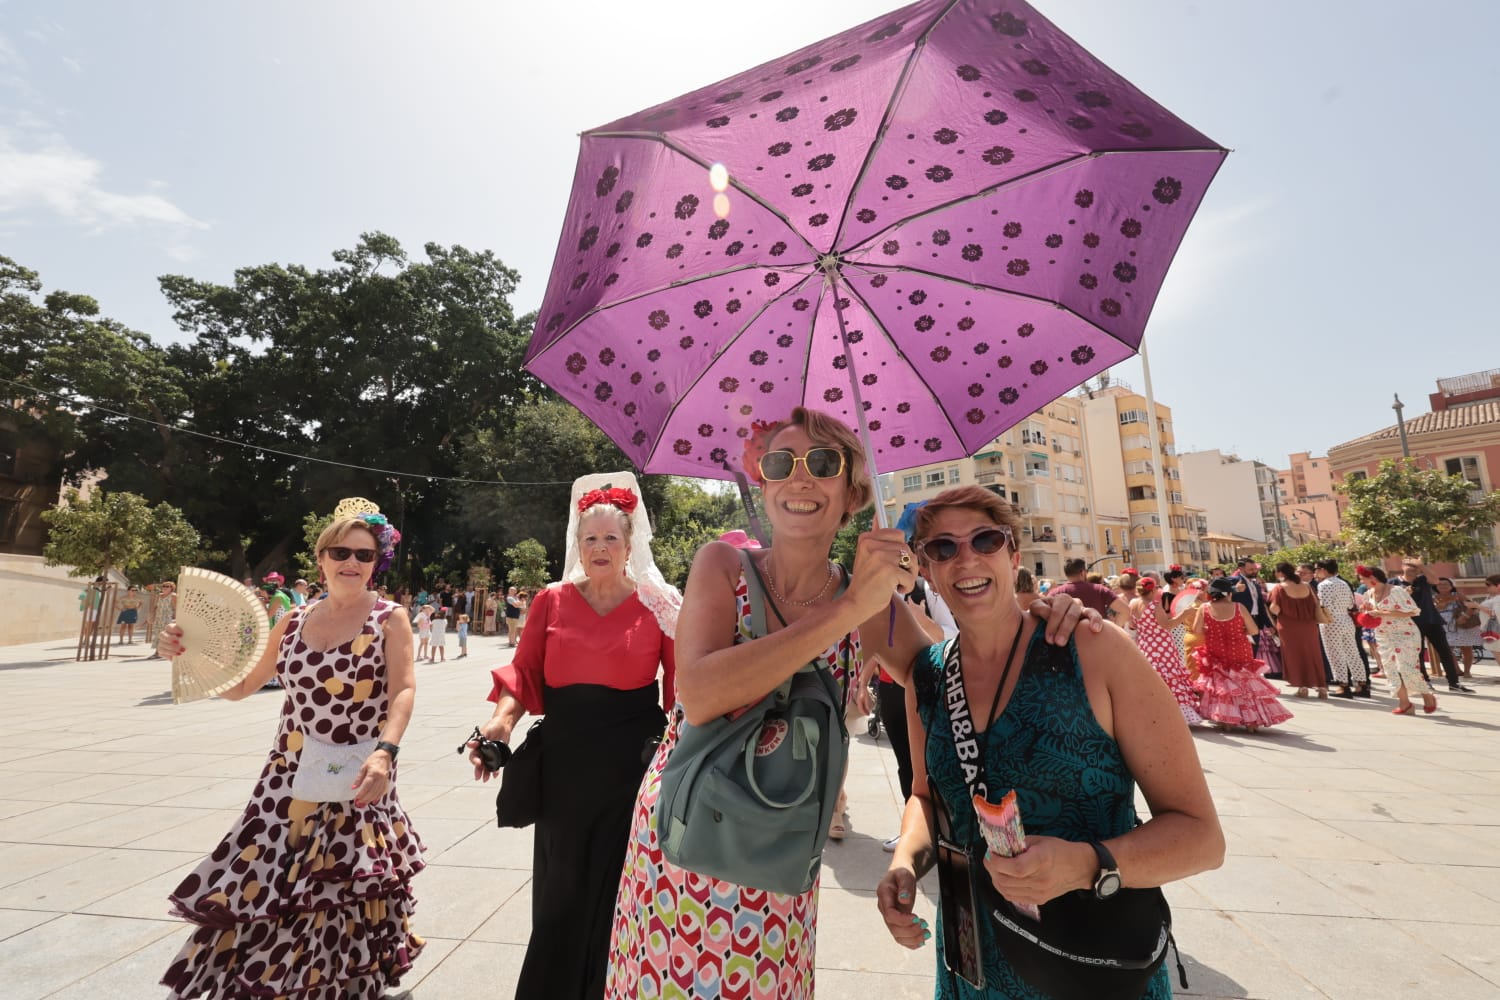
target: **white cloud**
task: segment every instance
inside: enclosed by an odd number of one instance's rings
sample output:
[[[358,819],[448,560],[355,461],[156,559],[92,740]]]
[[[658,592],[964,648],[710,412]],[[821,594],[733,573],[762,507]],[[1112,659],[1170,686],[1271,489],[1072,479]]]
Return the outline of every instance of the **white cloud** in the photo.
[[[6,129],[0,127],[0,213],[19,213],[46,210],[73,224],[98,229],[126,226],[164,226],[182,230],[208,228],[161,195],[154,193],[125,194],[104,187],[102,163],[72,148],[56,134],[40,139],[33,148],[21,148]]]

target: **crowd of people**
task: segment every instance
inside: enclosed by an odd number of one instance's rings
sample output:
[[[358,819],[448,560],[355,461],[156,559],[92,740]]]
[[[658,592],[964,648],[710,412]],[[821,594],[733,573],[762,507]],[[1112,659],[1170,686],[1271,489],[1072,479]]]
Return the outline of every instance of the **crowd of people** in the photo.
[[[490,671],[484,693],[494,705],[462,747],[477,782],[500,778],[500,822],[532,827],[532,929],[515,996],[625,1000],[643,996],[812,998],[818,918],[817,859],[801,892],[766,888],[753,870],[737,881],[674,862],[681,848],[660,814],[668,776],[713,728],[783,702],[801,677],[823,677],[850,718],[868,709],[867,681],[896,750],[905,811],[875,894],[882,924],[895,942],[914,949],[933,941],[936,998],[1046,998],[1052,977],[1113,976],[1129,966],[1128,996],[1170,997],[1165,936],[1136,963],[1096,956],[1113,932],[1035,958],[1036,944],[1106,913],[1131,912],[1130,927],[1156,941],[1161,886],[1222,864],[1225,841],[1191,733],[1200,721],[1257,731],[1291,719],[1287,698],[1372,696],[1371,677],[1389,682],[1400,714],[1436,710],[1421,651],[1430,642],[1453,690],[1462,691],[1477,614],[1500,612],[1500,576],[1481,608],[1410,561],[1399,580],[1362,566],[1352,587],[1333,563],[1279,567],[1269,588],[1253,559],[1199,581],[1180,571],[1093,578],[1073,559],[1060,586],[1039,586],[1020,566],[1017,510],[980,487],[951,488],[915,511],[908,525],[863,532],[850,567],[832,559],[834,535],[874,499],[858,437],[834,417],[798,407],[784,421],[757,426],[745,445],[745,470],[759,486],[774,545],[729,535],[698,550],[683,593],[664,581],[651,558],[649,515],[628,472],[583,477],[572,492],[562,581],[530,594],[510,587],[500,612],[514,655]],[[374,584],[399,538],[376,510],[336,518],[316,544],[322,594],[304,582],[262,581],[273,638],[264,657],[225,698],[241,699],[274,677],[287,689],[271,751],[246,809],[220,844],[170,896],[174,911],[196,927],[163,979],[174,997],[302,996],[314,1000],[378,997],[406,971],[424,943],[413,931],[412,879],[423,869],[421,841],[397,798],[397,755],[411,716],[419,660],[442,662],[451,623],[463,657],[477,604],[472,590],[386,594]],[[791,725],[768,709],[740,754],[748,769],[790,740],[811,755],[840,732]],[[167,599],[150,622],[164,656],[183,652]],[[940,873],[937,914],[920,913],[915,885],[933,867]],[[842,827],[838,781],[818,790],[829,835]],[[524,716],[539,718],[520,743],[515,730]],[[1136,814],[1137,788],[1150,812]]]

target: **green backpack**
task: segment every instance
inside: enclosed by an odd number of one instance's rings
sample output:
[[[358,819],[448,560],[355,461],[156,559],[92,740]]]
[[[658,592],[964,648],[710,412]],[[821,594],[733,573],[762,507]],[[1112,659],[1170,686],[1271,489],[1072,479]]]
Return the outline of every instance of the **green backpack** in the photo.
[[[700,726],[680,721],[678,738],[662,774],[656,814],[659,842],[665,859],[679,867],[736,884],[783,894],[800,894],[813,887],[847,763],[849,738],[844,722],[844,697],[829,669],[812,660],[739,717],[722,716]],[[764,588],[748,552],[740,550],[749,592],[752,635],[766,636]]]

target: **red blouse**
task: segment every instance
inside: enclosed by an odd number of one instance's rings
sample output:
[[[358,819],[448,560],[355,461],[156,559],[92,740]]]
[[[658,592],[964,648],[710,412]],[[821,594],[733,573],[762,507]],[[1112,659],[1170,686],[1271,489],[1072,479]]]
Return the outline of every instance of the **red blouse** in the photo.
[[[663,708],[669,713],[675,703],[675,664],[673,640],[666,636],[652,613],[634,593],[608,614],[600,616],[571,582],[546,588],[532,599],[525,628],[512,663],[492,670],[494,686],[488,700],[497,702],[503,690],[513,694],[531,715],[545,714],[543,686],[559,687],[576,684],[592,684],[630,691],[654,682],[661,665]]]

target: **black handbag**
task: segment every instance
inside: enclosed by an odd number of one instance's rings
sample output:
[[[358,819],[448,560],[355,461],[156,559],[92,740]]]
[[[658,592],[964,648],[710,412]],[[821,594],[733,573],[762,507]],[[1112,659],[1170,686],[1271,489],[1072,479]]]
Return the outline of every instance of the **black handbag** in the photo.
[[[524,741],[512,754],[503,767],[501,785],[496,798],[497,826],[522,828],[534,824],[540,817],[542,790],[542,754],[544,750],[544,719],[538,719],[530,726]]]
[[[986,884],[986,896],[998,946],[1013,970],[1025,981],[1055,1000],[1139,1000],[1165,959],[1168,947],[1176,948],[1171,931],[1171,912],[1161,888],[1121,889],[1112,897],[1101,901],[1089,890],[1066,893],[1040,906],[1041,921],[1032,921]],[[1179,953],[1177,967],[1183,989],[1189,987]]]

